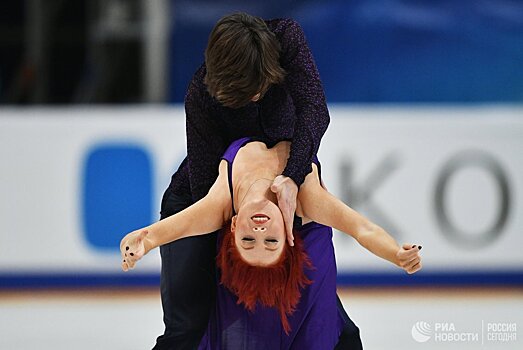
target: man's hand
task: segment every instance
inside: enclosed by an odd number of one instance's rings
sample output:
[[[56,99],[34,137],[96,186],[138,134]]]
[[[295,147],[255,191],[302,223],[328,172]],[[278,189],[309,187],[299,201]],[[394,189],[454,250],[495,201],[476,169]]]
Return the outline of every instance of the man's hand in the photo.
[[[133,269],[136,262],[144,256],[148,251],[146,244],[146,237],[148,234],[147,230],[142,229],[134,231],[126,235],[122,240],[120,246],[121,253],[122,259],[122,268],[124,271],[128,271],[128,269]]]
[[[293,227],[293,222],[297,204],[298,187],[292,179],[282,175],[280,175],[275,178],[271,187],[271,191],[277,195],[278,205],[283,215],[283,216],[288,242],[290,246],[294,246]]]
[[[402,248],[397,252],[396,257],[398,260],[398,265],[403,269],[409,274],[412,274],[418,271],[422,268],[421,259],[419,252],[422,247],[418,245],[410,244],[403,244]]]

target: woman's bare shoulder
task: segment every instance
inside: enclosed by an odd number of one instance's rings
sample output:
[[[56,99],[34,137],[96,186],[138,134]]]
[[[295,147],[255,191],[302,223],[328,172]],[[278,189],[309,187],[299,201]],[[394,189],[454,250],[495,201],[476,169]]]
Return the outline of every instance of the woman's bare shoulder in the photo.
[[[312,171],[306,177],[303,183],[299,188],[297,204],[296,215],[302,218],[302,224],[313,221],[305,215],[303,208],[306,201],[311,201],[315,200],[317,196],[318,190],[324,190],[320,181],[318,167],[313,162],[312,167]]]
[[[232,200],[231,198],[228,180],[228,162],[224,159],[222,159],[219,165],[219,173],[217,178],[214,184],[211,189],[209,195],[212,191],[213,200],[218,204],[220,208],[223,208],[224,217],[224,221],[229,220],[232,216]]]

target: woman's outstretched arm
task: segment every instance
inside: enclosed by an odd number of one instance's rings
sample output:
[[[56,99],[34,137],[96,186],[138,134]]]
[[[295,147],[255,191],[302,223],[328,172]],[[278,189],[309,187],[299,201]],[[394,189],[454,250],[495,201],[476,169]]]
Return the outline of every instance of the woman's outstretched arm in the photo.
[[[221,228],[226,220],[230,218],[231,212],[231,201],[227,183],[226,161],[222,161],[218,178],[206,196],[189,207],[180,212],[165,219],[143,228],[139,229],[128,234],[122,239],[120,246],[122,258],[122,269],[126,271],[134,266],[137,261],[151,250],[157,247],[174,241],[183,238],[213,232]]]
[[[318,178],[316,165],[313,165],[313,172],[307,176],[304,183],[301,187],[298,195],[299,205],[304,216],[316,222],[332,227],[349,235],[356,239],[358,243],[374,254],[402,268],[409,273],[413,273],[421,269],[421,260],[419,254],[420,246],[409,244],[404,244],[401,248],[397,243],[385,230],[351,208],[334,196],[325,190],[321,185]]]

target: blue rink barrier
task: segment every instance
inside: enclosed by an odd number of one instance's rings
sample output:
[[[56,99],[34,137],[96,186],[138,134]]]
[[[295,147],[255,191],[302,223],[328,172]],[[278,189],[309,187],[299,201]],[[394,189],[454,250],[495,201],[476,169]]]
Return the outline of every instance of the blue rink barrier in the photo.
[[[491,271],[455,272],[451,273],[445,272],[430,271],[409,275],[405,273],[346,273],[337,275],[338,286],[351,287],[372,287],[376,286],[389,287],[451,287],[455,286],[474,287],[523,287],[523,271]],[[160,281],[160,274],[115,273],[112,274],[0,274],[0,290],[15,289],[78,288],[88,288],[95,287],[112,288],[127,287],[136,288],[159,287]]]

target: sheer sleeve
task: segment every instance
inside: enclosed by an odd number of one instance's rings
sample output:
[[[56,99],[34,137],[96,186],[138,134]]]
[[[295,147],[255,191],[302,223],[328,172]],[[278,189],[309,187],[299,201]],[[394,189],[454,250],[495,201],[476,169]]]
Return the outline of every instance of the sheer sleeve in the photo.
[[[190,188],[193,201],[197,201],[205,196],[218,176],[218,168],[221,157],[226,147],[222,133],[222,130],[217,119],[213,117],[212,110],[209,103],[210,96],[208,95],[203,82],[195,78],[191,83],[185,98],[186,125],[187,145],[187,157],[188,175],[190,184]]]
[[[293,179],[298,186],[302,184],[306,175],[311,171],[311,165],[313,157],[317,152],[322,138],[329,124],[330,120],[323,88],[317,68],[301,27],[297,22],[287,19],[284,24],[286,27],[282,33],[281,42],[282,53],[281,58],[282,67],[286,70],[287,74],[285,81],[286,88],[292,97],[296,111],[296,122],[289,159],[283,174]]]

